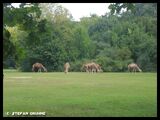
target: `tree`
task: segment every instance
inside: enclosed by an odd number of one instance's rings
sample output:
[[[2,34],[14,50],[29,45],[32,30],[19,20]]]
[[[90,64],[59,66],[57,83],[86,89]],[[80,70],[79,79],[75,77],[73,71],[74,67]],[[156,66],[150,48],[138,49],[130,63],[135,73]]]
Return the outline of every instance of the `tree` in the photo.
[[[39,21],[37,21],[34,28],[28,32],[28,36],[25,42],[26,47],[27,51],[26,62],[28,63],[26,67],[23,64],[23,71],[30,71],[29,67],[27,66],[31,66],[33,63],[38,61],[41,62],[47,67],[48,71],[62,71],[63,67],[64,66],[59,66],[61,65],[65,62],[72,60],[76,59],[75,58],[73,50],[74,50],[73,46],[71,46],[71,44],[73,40],[72,36],[73,33],[71,28],[72,25],[69,18],[68,19],[66,9],[63,9],[60,5],[60,7],[53,4],[47,4],[45,5],[50,7],[48,8],[44,7],[41,8],[42,12],[42,15]],[[42,16],[46,14],[48,16]],[[52,8],[51,6],[55,7],[56,8]],[[42,6],[45,4],[41,4]]]
[[[67,19],[72,19],[72,16],[68,10],[57,3],[41,3],[40,2],[39,7],[42,12],[41,17],[42,19],[46,19],[49,20],[49,21],[54,23],[55,22],[60,23],[66,20]]]
[[[133,12],[135,11],[135,4],[133,3],[112,3],[114,4],[110,4],[109,7],[109,9],[112,11],[110,11],[112,15],[115,13],[119,14],[120,13],[122,9],[126,9],[128,12],[129,10]]]
[[[16,42],[12,39],[14,37],[12,37],[14,33],[13,34],[7,29],[10,27],[19,26],[19,28],[25,31],[26,30],[30,30],[34,27],[34,23],[36,22],[33,22],[34,20],[32,13],[37,13],[37,17],[40,13],[40,12],[37,7],[37,5],[36,3],[30,4],[24,4],[19,7],[21,8],[14,8],[11,3],[4,3],[3,6],[3,37],[4,35],[3,44],[3,54],[4,52],[3,60],[5,60],[10,56],[12,56],[14,60],[15,59],[20,59],[17,57],[21,56],[21,52],[20,51],[22,50],[18,44],[19,44],[18,42],[14,43]],[[26,5],[29,5],[27,8]]]
[[[10,34],[11,34],[10,39],[15,47],[15,51],[14,56],[12,56],[14,61],[16,65],[16,67],[19,67],[20,64],[23,59],[24,59],[26,52],[23,42],[24,42],[27,36],[27,33],[24,31],[19,30],[18,26],[14,26],[16,27],[6,27]]]
[[[15,47],[13,43],[10,39],[11,35],[9,31],[3,26],[3,61],[7,59],[9,55],[12,56],[15,54]]]

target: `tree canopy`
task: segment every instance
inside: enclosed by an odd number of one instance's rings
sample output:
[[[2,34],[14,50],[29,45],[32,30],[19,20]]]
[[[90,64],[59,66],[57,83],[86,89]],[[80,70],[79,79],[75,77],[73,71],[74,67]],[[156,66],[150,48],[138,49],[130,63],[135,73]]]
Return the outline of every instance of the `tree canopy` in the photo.
[[[94,14],[89,17],[83,17],[79,22],[73,21],[71,13],[67,9],[56,3],[21,3],[20,8],[14,8],[11,3],[3,3],[3,65],[5,68],[10,67],[12,62],[16,68],[22,71],[31,71],[32,64],[36,62],[40,62],[44,64],[49,71],[63,71],[63,64],[66,62],[70,62],[72,71],[79,71],[83,63],[94,61],[102,65],[103,71],[127,71],[127,65],[132,62],[137,63],[143,71],[156,71],[157,63],[157,4],[153,3],[114,3],[109,6],[110,12],[102,16],[98,16]],[[120,11],[124,8],[127,11]]]

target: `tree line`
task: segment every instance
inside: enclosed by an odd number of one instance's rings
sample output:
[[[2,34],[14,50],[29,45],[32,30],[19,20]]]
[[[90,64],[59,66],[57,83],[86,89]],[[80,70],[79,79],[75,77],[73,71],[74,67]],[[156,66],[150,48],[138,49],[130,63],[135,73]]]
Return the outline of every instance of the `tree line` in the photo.
[[[67,9],[56,3],[21,3],[19,8],[15,8],[11,3],[3,3],[3,68],[13,67],[22,71],[31,71],[31,66],[36,62],[40,62],[44,64],[49,71],[62,71],[65,62],[69,62],[71,66],[71,71],[80,71],[81,66],[85,63],[90,62],[96,62],[102,66],[103,71],[127,71],[127,65],[132,62],[137,63],[143,71],[156,71],[157,65],[157,3],[145,3],[123,4],[111,4],[109,8],[110,12],[102,16],[100,16],[93,14],[89,17],[83,17],[78,21],[74,21],[72,15]],[[120,9],[128,6],[127,11],[120,12]],[[118,12],[114,12],[116,9]]]

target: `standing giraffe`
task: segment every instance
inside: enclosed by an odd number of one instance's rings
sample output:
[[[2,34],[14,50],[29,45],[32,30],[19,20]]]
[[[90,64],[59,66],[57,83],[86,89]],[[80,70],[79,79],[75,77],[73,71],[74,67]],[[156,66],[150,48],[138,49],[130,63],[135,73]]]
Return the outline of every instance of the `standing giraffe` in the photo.
[[[69,70],[70,66],[70,64],[68,62],[64,64],[64,70],[65,74],[67,74]]]

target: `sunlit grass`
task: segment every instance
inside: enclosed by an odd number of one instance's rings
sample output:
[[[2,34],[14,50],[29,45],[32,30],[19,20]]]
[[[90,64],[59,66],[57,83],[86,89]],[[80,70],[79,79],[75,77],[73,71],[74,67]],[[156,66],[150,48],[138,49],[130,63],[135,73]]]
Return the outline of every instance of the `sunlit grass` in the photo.
[[[60,117],[61,116],[95,116],[110,117],[129,116],[144,117],[148,116],[151,117],[157,116],[157,73],[138,73],[134,74],[128,73],[107,73],[89,74],[81,72],[77,73],[70,73],[66,75],[62,72],[44,73],[34,73],[10,72],[4,71],[3,94],[3,104],[4,110],[3,114],[7,117],[6,112],[46,112],[46,116]]]

